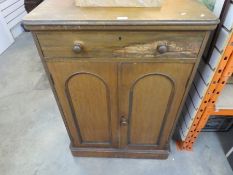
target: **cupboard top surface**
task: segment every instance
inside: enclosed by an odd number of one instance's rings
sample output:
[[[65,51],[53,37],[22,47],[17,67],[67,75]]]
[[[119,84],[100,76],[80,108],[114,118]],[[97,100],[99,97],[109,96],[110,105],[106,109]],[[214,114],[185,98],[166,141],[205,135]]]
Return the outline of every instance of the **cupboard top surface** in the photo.
[[[163,25],[184,26],[188,25],[207,26],[214,26],[218,23],[218,19],[203,5],[196,0],[164,0],[163,7],[153,8],[88,8],[84,8],[76,7],[73,0],[67,0],[63,1],[57,0],[50,0],[42,3],[34,10],[24,18],[24,23],[30,30],[31,25],[35,26],[36,25],[158,25]]]

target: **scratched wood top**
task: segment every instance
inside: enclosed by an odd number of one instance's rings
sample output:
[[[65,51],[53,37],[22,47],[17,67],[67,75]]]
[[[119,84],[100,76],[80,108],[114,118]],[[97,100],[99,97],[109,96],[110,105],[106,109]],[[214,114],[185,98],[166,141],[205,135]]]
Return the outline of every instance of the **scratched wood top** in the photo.
[[[74,0],[67,0],[63,1],[59,0],[49,0],[45,1],[23,19],[26,26],[35,25],[102,25],[165,25],[184,26],[187,24],[192,25],[209,26],[213,26],[218,23],[218,19],[203,5],[196,0],[164,0],[163,7],[147,8],[103,8],[99,7],[95,8],[82,8],[75,6]]]

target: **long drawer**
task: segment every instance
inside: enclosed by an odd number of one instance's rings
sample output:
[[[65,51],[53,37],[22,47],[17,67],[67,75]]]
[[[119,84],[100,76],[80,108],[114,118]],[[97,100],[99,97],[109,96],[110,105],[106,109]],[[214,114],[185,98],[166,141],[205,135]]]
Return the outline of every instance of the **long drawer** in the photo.
[[[196,58],[198,54],[202,44],[205,34],[204,32],[170,32],[166,31],[162,32],[150,31],[143,32],[133,31],[71,31],[61,31],[51,32],[37,32],[36,34],[42,49],[42,52],[45,58],[49,59],[50,58],[119,58],[162,58]]]

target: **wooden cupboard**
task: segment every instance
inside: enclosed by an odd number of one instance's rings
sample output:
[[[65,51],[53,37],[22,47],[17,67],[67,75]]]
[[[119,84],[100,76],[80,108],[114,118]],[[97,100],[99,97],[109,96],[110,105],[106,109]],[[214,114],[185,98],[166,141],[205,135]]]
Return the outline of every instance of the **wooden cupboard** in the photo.
[[[146,63],[142,62],[136,63],[119,63],[91,62],[69,61],[67,62],[48,62],[48,69],[53,79],[54,86],[63,110],[67,119],[72,125],[72,134],[73,143],[78,147],[107,148],[121,148],[147,150],[155,150],[167,146],[167,141],[173,124],[179,107],[186,88],[185,86],[191,74],[194,65],[190,63],[174,63],[152,62]]]
[[[86,9],[74,7],[70,1],[55,3],[59,0],[51,0],[51,3],[45,2],[24,19],[25,27],[32,31],[36,43],[56,98],[71,140],[71,152],[76,156],[119,157],[144,158],[167,158],[169,151],[169,142],[174,129],[179,112],[190,85],[211,30],[215,28],[218,21],[210,12],[199,4],[192,1],[191,5],[200,8],[199,12],[205,13],[206,17],[199,18],[197,11],[190,10],[192,17],[178,17],[173,21],[169,20],[177,13],[175,9],[171,7],[172,1],[168,0],[168,4],[163,7],[171,10],[171,14],[161,21],[157,19],[163,13],[160,8],[146,9],[124,9],[120,8],[114,9]],[[134,19],[128,21],[116,20],[114,16],[122,13]],[[180,7],[189,6],[185,0],[181,0]],[[99,16],[93,16],[93,10],[100,12]],[[49,7],[55,8],[54,14],[50,14]],[[108,11],[108,16],[103,15]],[[69,15],[61,16],[68,13]]]

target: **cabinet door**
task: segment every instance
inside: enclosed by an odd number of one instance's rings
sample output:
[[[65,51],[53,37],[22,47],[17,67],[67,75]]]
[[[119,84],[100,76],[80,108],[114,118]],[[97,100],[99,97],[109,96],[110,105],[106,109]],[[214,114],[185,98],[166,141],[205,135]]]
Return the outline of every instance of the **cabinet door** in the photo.
[[[85,147],[117,147],[117,136],[116,131],[118,122],[117,119],[117,104],[116,99],[117,91],[116,93],[117,85],[117,65],[114,63],[93,63],[74,61],[67,62],[48,62],[47,64],[54,81],[54,85],[64,116],[71,139],[74,146]]]
[[[182,99],[184,94],[187,82],[193,68],[193,64],[189,63],[124,63],[120,65],[119,88],[119,93],[120,97],[119,99],[120,109],[119,113],[120,119],[120,146],[135,149],[159,149],[166,147],[168,143],[168,139],[174,123]]]

